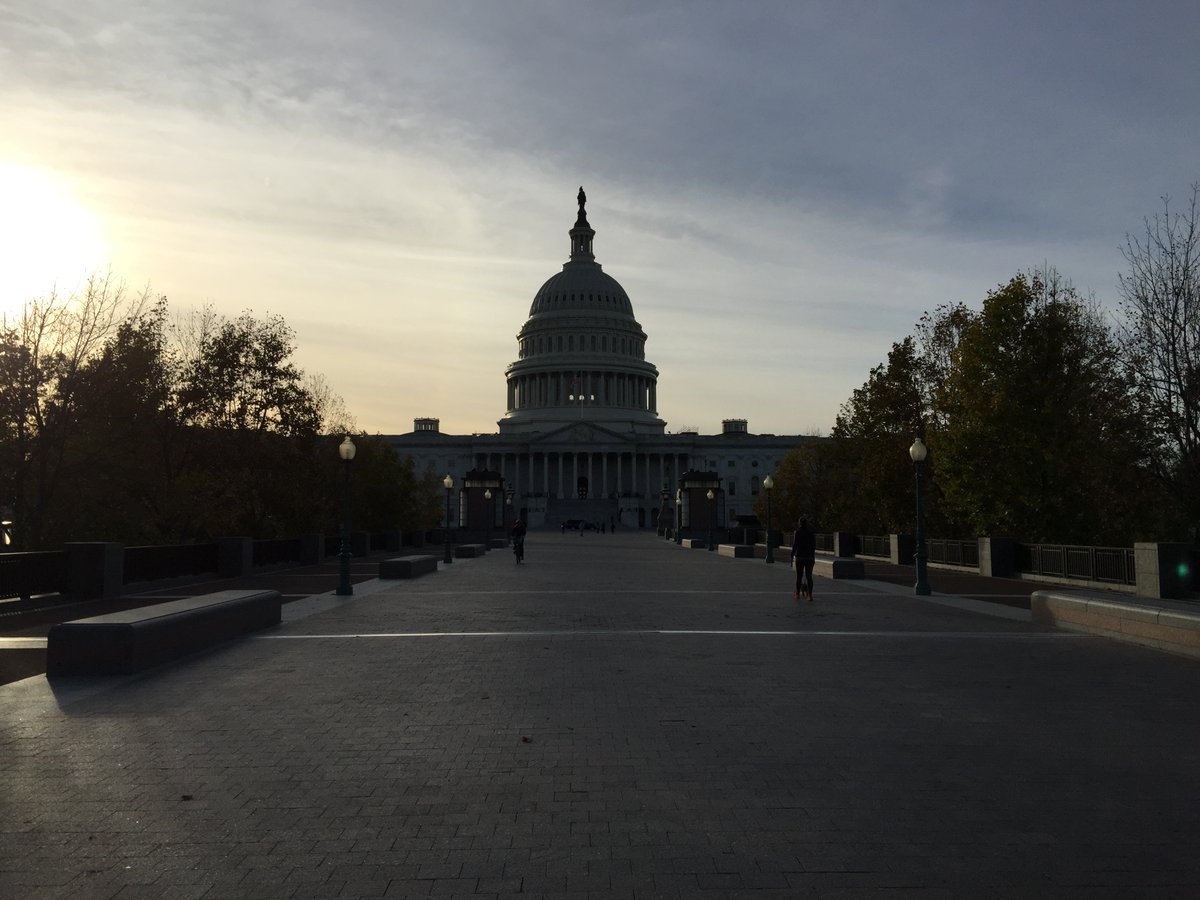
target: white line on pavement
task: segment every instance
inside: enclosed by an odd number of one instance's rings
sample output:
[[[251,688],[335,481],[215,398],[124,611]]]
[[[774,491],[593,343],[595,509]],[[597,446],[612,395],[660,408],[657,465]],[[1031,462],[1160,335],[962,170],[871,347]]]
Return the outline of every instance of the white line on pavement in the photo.
[[[644,635],[763,636],[832,637],[878,637],[1029,640],[1088,638],[1087,634],[1068,632],[1013,633],[1007,632],[905,631],[755,630],[661,629],[626,630],[583,629],[578,630],[440,632],[279,634],[253,635],[255,640],[305,640],[454,637],[541,637],[564,636],[639,636]]]

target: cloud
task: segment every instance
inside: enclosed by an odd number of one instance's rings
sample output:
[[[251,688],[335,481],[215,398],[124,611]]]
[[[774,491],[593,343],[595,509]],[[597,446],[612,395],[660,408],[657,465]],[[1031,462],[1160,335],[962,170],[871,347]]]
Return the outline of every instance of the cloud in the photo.
[[[598,259],[626,288],[649,337],[648,358],[660,367],[660,413],[715,429],[723,416],[746,416],[754,429],[781,433],[830,424],[837,407],[926,310],[948,301],[978,302],[990,287],[1045,261],[1106,300],[1121,263],[1116,247],[1167,191],[1179,192],[1199,176],[1187,136],[1200,130],[1190,66],[1200,15],[1190,4],[965,4],[623,3],[348,3],[149,3],[51,0],[36,7],[0,10],[2,114],[22,127],[0,133],[0,157],[45,167],[74,184],[103,221],[116,269],[136,283],[147,279],[178,302],[278,311],[297,327],[305,365],[324,372],[366,428],[405,431],[414,415],[441,415],[444,430],[487,431],[503,412],[503,371],[535,290],[566,259],[577,185],[587,186]],[[797,385],[801,400],[781,404],[775,391]]]

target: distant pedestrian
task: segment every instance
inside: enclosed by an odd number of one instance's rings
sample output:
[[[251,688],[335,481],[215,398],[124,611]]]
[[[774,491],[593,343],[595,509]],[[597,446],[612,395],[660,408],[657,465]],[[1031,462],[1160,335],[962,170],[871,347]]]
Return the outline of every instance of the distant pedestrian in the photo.
[[[519,564],[523,562],[525,537],[527,529],[523,521],[518,517],[511,530],[511,534],[513,542],[513,547],[516,563]]]
[[[813,572],[816,546],[815,535],[810,529],[806,518],[801,517],[792,543],[791,558],[796,571],[796,588],[793,595],[796,598],[805,597],[810,603],[813,599]]]

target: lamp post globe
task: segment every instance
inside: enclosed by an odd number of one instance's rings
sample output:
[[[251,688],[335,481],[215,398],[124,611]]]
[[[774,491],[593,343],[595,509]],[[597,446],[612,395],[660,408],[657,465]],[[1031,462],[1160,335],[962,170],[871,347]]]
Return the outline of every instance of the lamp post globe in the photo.
[[[913,594],[921,596],[929,596],[931,591],[928,579],[923,519],[924,515],[922,489],[922,478],[924,466],[928,451],[926,446],[918,436],[908,450],[914,465],[915,475],[916,515],[916,526],[914,558],[916,577]]]
[[[505,489],[505,509],[504,524],[506,540],[511,536],[511,530],[513,526],[512,513],[512,505],[515,492],[512,488]]]
[[[351,464],[356,452],[356,447],[351,438],[347,435],[338,447],[339,455],[343,462],[344,476],[341,530],[341,545],[339,557],[339,581],[336,595],[349,596],[354,594],[350,576],[350,563],[351,553],[349,541],[349,524],[351,509],[351,492],[350,488]]]
[[[710,507],[708,519],[708,533],[707,550],[714,550],[713,544],[714,522],[716,515],[716,494],[713,489],[708,489],[706,496],[710,503]]]
[[[444,532],[444,557],[443,562],[450,565],[453,561],[452,548],[451,509],[451,492],[454,486],[454,479],[448,473],[442,481],[446,491],[446,518]]]
[[[493,496],[491,489],[489,488],[485,490],[484,498],[487,502],[488,520],[486,531],[486,542],[490,548],[491,535],[494,519],[494,506],[492,502]]]
[[[771,496],[774,485],[773,478],[768,474],[764,479],[762,484],[766,494],[766,531],[765,540],[766,544],[765,557],[765,563],[772,564],[775,562],[773,554],[773,548],[771,538]]]

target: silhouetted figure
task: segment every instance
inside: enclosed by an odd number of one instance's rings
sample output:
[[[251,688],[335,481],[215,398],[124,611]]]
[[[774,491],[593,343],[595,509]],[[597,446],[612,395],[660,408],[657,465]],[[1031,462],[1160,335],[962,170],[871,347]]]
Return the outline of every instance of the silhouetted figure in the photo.
[[[518,518],[511,529],[511,534],[513,542],[513,549],[517,565],[523,562],[525,537],[527,529],[522,520]]]
[[[796,570],[796,586],[794,597],[805,597],[810,603],[813,599],[813,570],[815,562],[815,534],[810,530],[806,517],[799,520],[792,545],[791,558]]]

